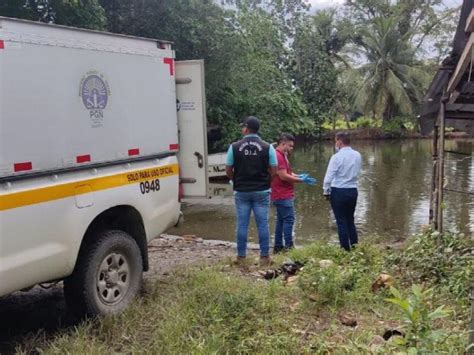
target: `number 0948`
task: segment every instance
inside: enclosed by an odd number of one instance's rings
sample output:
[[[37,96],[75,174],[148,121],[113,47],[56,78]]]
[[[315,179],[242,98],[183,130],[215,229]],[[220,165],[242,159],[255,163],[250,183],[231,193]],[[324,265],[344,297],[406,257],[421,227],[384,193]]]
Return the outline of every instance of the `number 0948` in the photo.
[[[142,194],[146,194],[152,192],[156,192],[160,190],[160,182],[159,178],[154,180],[141,182],[140,185],[140,190]]]

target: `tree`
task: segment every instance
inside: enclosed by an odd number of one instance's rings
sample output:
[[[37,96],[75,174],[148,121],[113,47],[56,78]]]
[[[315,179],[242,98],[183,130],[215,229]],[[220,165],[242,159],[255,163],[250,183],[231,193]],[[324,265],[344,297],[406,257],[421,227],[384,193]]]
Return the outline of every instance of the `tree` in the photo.
[[[0,16],[14,17],[31,20],[70,26],[100,30],[105,28],[105,16],[104,11],[97,0],[5,0],[0,6]]]
[[[31,6],[28,6],[28,2],[24,0],[4,0],[0,5],[0,16],[3,16],[24,19],[33,20],[37,14]]]
[[[389,121],[395,113],[406,114],[411,114],[416,103],[421,101],[423,90],[423,86],[427,81],[427,74],[422,66],[416,59],[416,50],[408,40],[412,33],[407,32],[403,37],[400,33],[396,16],[387,18],[374,18],[364,29],[360,30],[359,51],[365,58],[366,63],[359,67],[363,80],[355,96],[355,104],[364,111],[382,115],[384,121]]]
[[[345,9],[345,17],[354,23],[355,27],[364,27],[376,18],[397,18],[396,30],[402,38],[403,36],[416,50],[416,54],[419,58],[424,52],[424,47],[427,41],[437,43],[441,34],[455,30],[456,18],[459,12],[459,8],[443,8],[443,0],[398,0],[394,1],[388,0],[346,0]],[[353,39],[357,38],[357,32]],[[454,33],[450,33],[451,39]]]
[[[452,45],[454,34],[456,30],[458,24],[460,13],[461,6],[454,8],[449,8],[442,11],[443,22],[432,30],[430,35],[432,46],[428,51],[434,62],[439,65],[444,59],[448,56],[452,49],[451,45]]]
[[[333,115],[337,112],[345,113],[342,102],[339,101],[341,88],[338,79],[342,67],[348,66],[347,60],[340,53],[349,39],[346,23],[337,21],[335,10],[319,11],[313,16],[306,18],[297,29],[292,47],[293,53],[293,76],[297,87],[302,91],[304,100],[308,108],[310,116],[318,128],[328,116]]]
[[[112,32],[173,41],[177,60],[190,59],[205,59],[207,111],[209,123],[223,127],[221,146],[239,135],[238,121],[244,116],[251,114],[259,116],[262,120],[263,133],[272,139],[278,131],[286,130],[296,134],[315,134],[324,119],[337,113],[349,116],[349,103],[354,102],[357,108],[389,120],[394,115],[411,113],[419,102],[425,81],[425,66],[422,61],[426,55],[426,42],[435,47],[438,58],[445,53],[454,21],[454,11],[439,8],[440,0],[347,0],[343,12],[332,10],[320,11],[313,15],[307,13],[308,5],[306,0],[27,0],[5,0],[0,3],[0,15],[18,17],[33,20],[94,29],[106,29]]]
[[[177,0],[172,2],[166,2],[155,0],[100,0],[105,9],[111,31],[155,38],[173,40],[177,59],[204,59],[206,67],[206,93],[208,122],[222,127],[223,139],[217,144],[221,147],[240,135],[239,123],[242,117],[252,114],[258,116],[262,121],[262,133],[269,139],[274,139],[280,130],[288,130],[296,134],[305,132],[312,128],[311,123],[307,118],[306,108],[301,99],[301,94],[292,85],[286,69],[288,50],[285,44],[287,36],[278,18],[272,15],[265,9],[258,7],[249,7],[242,3],[229,9],[215,5],[214,1]]]
[[[262,134],[269,139],[275,139],[278,134],[283,131],[288,131],[296,134],[307,133],[313,129],[312,123],[307,116],[306,107],[303,102],[299,90],[293,86],[290,77],[285,69],[285,59],[288,51],[284,42],[285,36],[274,17],[267,12],[261,9],[250,11],[242,9],[237,15],[233,26],[239,33],[237,45],[239,49],[239,55],[235,57],[233,65],[228,74],[228,90],[226,90],[227,98],[231,97],[234,104],[228,108],[234,117],[230,120],[221,120],[222,125],[232,121],[234,137],[236,137],[237,118],[252,114],[257,115],[262,121]]]
[[[359,56],[356,61],[363,64],[358,68],[364,79],[355,97],[356,107],[377,116],[382,116],[386,122],[396,115],[412,114],[419,105],[429,79],[429,73],[433,71],[433,61],[426,59],[434,55],[437,64],[446,52],[454,30],[453,19],[458,9],[442,8],[442,0],[360,0],[356,1],[346,0],[345,17],[354,25],[354,34],[351,38],[352,52]]]
[[[272,17],[283,34],[289,38],[293,38],[295,34],[295,31],[301,20],[307,16],[307,13],[310,7],[306,0],[221,0],[221,3],[235,6],[238,11],[242,10],[248,13],[250,11],[257,11],[262,10]]]

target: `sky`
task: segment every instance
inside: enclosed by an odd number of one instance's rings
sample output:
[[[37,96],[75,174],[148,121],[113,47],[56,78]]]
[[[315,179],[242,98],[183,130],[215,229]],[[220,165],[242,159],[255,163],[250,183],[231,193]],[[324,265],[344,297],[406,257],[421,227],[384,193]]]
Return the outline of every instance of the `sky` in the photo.
[[[312,5],[311,6],[312,11],[313,11],[330,7],[336,6],[341,4],[344,3],[344,0],[305,0]],[[444,2],[446,6],[453,7],[458,6],[462,4],[462,0],[445,0]]]
[[[307,0],[307,2],[311,4],[311,8],[313,11],[325,8],[339,5],[343,3],[345,1],[343,0]]]

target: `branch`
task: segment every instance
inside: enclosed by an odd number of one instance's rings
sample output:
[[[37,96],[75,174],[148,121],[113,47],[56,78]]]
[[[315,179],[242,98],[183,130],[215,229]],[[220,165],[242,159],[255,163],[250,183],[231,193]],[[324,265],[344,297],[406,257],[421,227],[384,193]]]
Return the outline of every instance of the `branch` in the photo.
[[[447,12],[444,16],[440,18],[430,26],[429,26],[427,30],[425,30],[419,42],[415,47],[416,50],[418,50],[421,46],[423,43],[425,39],[430,33],[431,31],[439,25],[444,22],[445,18],[446,19],[459,9],[460,8],[457,8]]]

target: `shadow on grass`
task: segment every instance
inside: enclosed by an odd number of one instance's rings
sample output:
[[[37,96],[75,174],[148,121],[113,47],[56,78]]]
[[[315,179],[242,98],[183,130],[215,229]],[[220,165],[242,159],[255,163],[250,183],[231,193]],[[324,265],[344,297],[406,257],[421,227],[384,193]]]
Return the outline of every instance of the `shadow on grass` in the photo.
[[[71,315],[67,310],[64,298],[62,285],[58,285],[48,289],[43,289],[37,286],[29,291],[23,292],[16,292],[0,299],[0,354],[14,353],[15,347],[21,344],[25,346],[29,341],[39,337],[44,337],[53,334],[58,331],[78,324],[79,320]],[[31,349],[33,353],[35,349]]]

